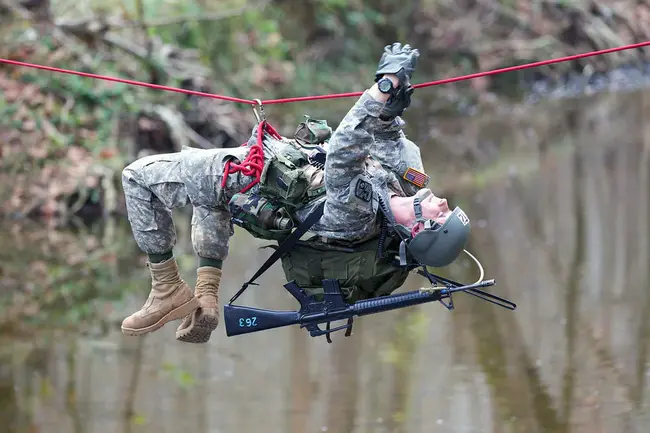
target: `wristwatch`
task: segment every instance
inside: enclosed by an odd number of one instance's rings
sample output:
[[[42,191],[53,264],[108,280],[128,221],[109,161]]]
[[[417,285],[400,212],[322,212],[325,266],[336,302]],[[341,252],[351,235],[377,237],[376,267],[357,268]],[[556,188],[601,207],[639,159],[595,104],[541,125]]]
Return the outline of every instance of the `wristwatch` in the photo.
[[[381,92],[385,94],[389,94],[392,93],[393,89],[393,83],[389,78],[385,77],[383,77],[377,82],[378,86],[378,88]]]

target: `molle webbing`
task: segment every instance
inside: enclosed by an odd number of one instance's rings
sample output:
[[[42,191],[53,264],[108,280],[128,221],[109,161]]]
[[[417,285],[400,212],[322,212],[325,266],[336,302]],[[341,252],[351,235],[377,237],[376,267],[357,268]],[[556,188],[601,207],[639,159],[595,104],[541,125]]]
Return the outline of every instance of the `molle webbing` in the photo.
[[[268,151],[271,155],[265,166],[261,176],[259,193],[268,199],[280,201],[292,209],[301,207],[306,203],[320,196],[325,193],[324,178],[322,167],[312,165],[308,155],[293,142],[286,140],[276,140],[272,143],[268,143]]]
[[[326,244],[317,241],[301,242],[295,245],[289,253],[282,258],[282,265],[287,281],[293,281],[310,294],[317,296],[323,294],[322,279],[333,279],[337,280],[345,297],[348,302],[380,296],[388,295],[401,286],[408,275],[408,270],[393,264],[392,258],[382,258],[377,255],[380,238],[375,238],[357,245],[352,248]]]

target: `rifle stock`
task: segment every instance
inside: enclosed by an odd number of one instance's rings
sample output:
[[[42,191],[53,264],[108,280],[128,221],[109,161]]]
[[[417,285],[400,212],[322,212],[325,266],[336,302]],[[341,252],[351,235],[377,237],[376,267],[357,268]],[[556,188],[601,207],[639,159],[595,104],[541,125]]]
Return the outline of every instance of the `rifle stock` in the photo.
[[[288,326],[300,323],[300,314],[296,311],[284,311],[261,309],[251,307],[232,305],[224,305],[224,317],[226,332],[227,336],[233,336],[281,327]]]

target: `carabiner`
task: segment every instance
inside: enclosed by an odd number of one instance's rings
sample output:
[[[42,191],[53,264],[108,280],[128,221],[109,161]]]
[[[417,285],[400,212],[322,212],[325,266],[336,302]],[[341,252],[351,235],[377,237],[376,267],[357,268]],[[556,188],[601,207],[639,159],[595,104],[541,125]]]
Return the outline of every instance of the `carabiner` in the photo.
[[[266,120],[266,118],[264,110],[262,103],[260,99],[254,99],[253,101],[257,103],[256,107],[254,104],[253,109],[253,111],[257,121],[259,123],[265,120]]]

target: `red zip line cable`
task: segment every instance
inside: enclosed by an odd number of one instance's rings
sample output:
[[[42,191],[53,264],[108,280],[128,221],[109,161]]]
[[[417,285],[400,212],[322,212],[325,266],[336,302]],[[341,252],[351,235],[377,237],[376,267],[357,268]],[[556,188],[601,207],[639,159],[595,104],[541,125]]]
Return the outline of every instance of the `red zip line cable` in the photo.
[[[168,86],[159,85],[132,80],[59,68],[35,64],[0,58],[1,63],[67,74],[143,87],[205,97],[250,105],[257,105],[256,101],[184,89]],[[417,84],[412,87],[421,88],[445,84],[509,72],[538,67],[556,63],[566,62],[583,58],[649,46],[650,41],[595,51],[530,63],[509,67],[449,78]],[[261,105],[267,105],[308,101],[361,96],[363,92],[346,93],[310,96],[275,99],[261,101]]]
[[[644,42],[606,49],[541,61],[503,68],[438,80],[417,84],[412,87],[417,88],[422,88],[445,84],[509,72],[538,67],[556,63],[566,62],[583,58],[638,48],[650,45],[650,40]],[[323,99],[328,99],[361,96],[364,92],[353,92],[351,93],[332,94],[326,95],[299,97],[295,97],[262,101],[263,105],[287,103],[307,101]]]
[[[70,70],[0,58],[0,63],[37,69],[126,84],[154,89],[199,96],[252,105],[258,105],[256,101],[184,89],[101,75]],[[247,191],[260,181],[260,177],[263,169],[263,135],[265,131],[276,138],[280,138],[279,134],[263,119],[258,125],[256,142],[252,144],[249,152],[245,159],[239,164],[228,162],[224,168],[222,187],[226,186],[228,175],[237,172],[241,172],[246,176],[253,176],[252,180],[241,192]],[[445,84],[487,76],[510,72],[579,59],[587,57],[644,47],[650,45],[650,40],[640,43],[563,57],[493,70],[455,77],[417,84],[413,88],[422,88]],[[261,101],[261,105],[267,105],[329,99],[361,96],[364,92],[345,93],[277,99]]]
[[[83,77],[137,86],[160,90],[187,94],[201,96],[233,102],[252,105],[256,104],[254,101],[250,100],[195,91],[168,86],[154,84],[133,80],[96,74],[64,69],[60,68],[47,66],[0,58],[0,63],[36,69],[44,70],[52,72],[75,75]]]

